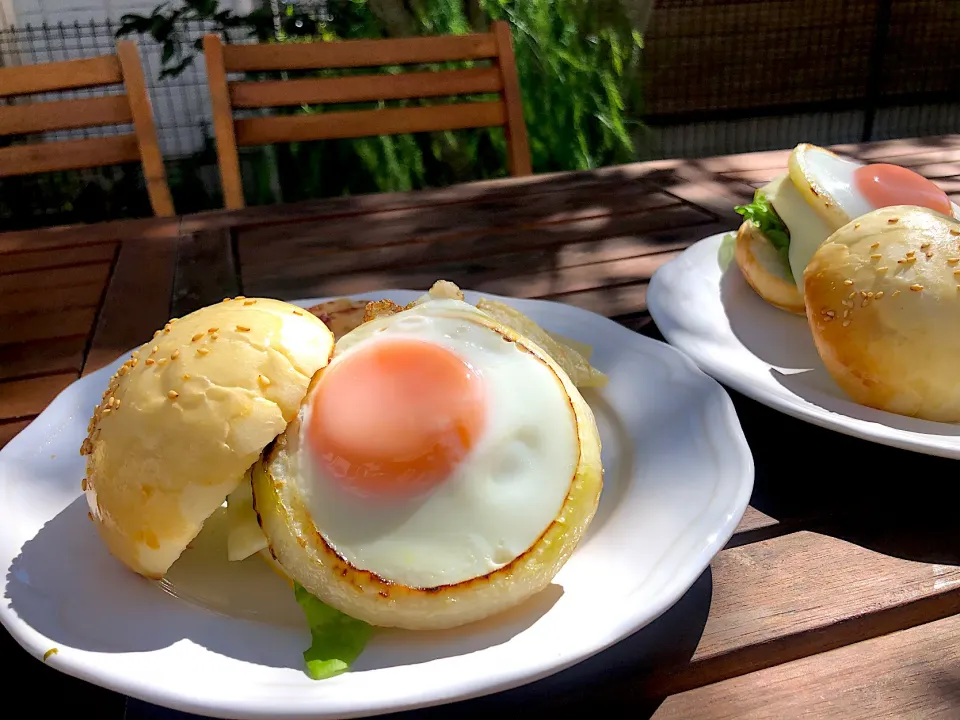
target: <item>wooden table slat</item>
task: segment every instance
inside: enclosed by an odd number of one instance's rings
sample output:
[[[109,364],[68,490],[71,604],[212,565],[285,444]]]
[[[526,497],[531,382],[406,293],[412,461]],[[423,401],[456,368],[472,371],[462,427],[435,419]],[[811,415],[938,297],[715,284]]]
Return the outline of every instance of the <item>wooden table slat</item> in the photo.
[[[77,375],[74,371],[21,380],[11,380],[0,383],[0,420],[18,419],[39,414],[60,392],[77,379]]]
[[[70,337],[52,339],[40,342],[20,343],[9,345],[0,345],[0,381],[24,376],[68,372],[79,373],[82,367],[87,340],[87,335],[78,335]]]
[[[870,720],[881,717],[896,718],[956,718],[960,707],[960,644],[954,641],[960,634],[960,616],[955,616],[921,625],[676,695],[665,700],[654,716],[654,720],[741,720],[806,717],[819,719]]]

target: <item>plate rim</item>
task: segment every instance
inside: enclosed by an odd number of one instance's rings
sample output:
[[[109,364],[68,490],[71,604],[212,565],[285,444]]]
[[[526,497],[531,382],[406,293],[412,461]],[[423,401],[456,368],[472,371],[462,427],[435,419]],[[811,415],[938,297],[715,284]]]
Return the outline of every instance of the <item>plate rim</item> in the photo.
[[[582,643],[561,662],[546,660],[536,663],[525,662],[523,668],[495,682],[482,682],[483,676],[466,685],[465,690],[441,695],[436,689],[401,703],[367,704],[353,711],[337,711],[336,717],[366,717],[391,712],[442,705],[497,693],[530,684],[571,667],[607,649],[651,623],[680,600],[732,536],[746,509],[754,486],[754,461],[730,396],[720,384],[675,347],[644,336],[606,317],[573,305],[540,299],[516,298],[464,290],[468,297],[483,297],[521,305],[553,306],[583,322],[608,324],[640,346],[644,354],[660,357],[664,363],[682,367],[685,375],[694,378],[704,389],[700,406],[708,417],[718,412],[723,421],[722,432],[726,435],[728,499],[716,517],[723,519],[710,542],[696,550],[687,550],[686,572],[659,588],[653,602],[645,604],[644,620],[634,615],[625,615],[611,627],[607,635],[591,643]],[[291,704],[283,708],[266,707],[261,700],[229,707],[221,703],[210,704],[201,697],[134,677],[127,673],[92,668],[82,661],[82,655],[68,653],[51,658],[48,664],[60,671],[102,687],[161,706],[215,717],[234,718],[238,717],[263,718],[334,717],[324,710],[325,699],[319,697],[311,707]],[[7,601],[0,604],[0,622],[28,653],[39,659],[49,644],[46,637],[22,619]],[[361,293],[285,301],[303,307],[338,298],[366,299],[374,295],[387,298],[409,293],[422,295],[423,291],[385,289]],[[67,386],[30,425],[42,419],[77,383],[102,376],[111,364]],[[26,444],[29,425],[0,452],[0,457]],[[119,356],[117,361],[128,355],[132,350]]]
[[[647,295],[648,309],[658,328],[668,343],[690,357],[699,368],[722,384],[759,403],[794,418],[822,428],[867,441],[899,449],[937,457],[960,460],[960,436],[954,444],[925,442],[923,438],[944,438],[953,437],[895,428],[881,423],[854,417],[822,407],[784,387],[782,393],[771,391],[764,385],[756,383],[751,375],[738,371],[733,365],[715,362],[711,356],[685,341],[685,335],[691,335],[676,316],[667,308],[671,294],[669,287],[677,282],[673,279],[673,273],[679,273],[683,262],[715,245],[718,249],[726,236],[737,233],[734,229],[709,235],[692,244],[679,255],[658,268],[652,276]],[[879,414],[900,417],[894,413],[858,405],[847,398],[838,399]],[[923,421],[933,424],[956,429],[960,425],[933,421]],[[768,365],[749,350],[745,348],[746,352]]]

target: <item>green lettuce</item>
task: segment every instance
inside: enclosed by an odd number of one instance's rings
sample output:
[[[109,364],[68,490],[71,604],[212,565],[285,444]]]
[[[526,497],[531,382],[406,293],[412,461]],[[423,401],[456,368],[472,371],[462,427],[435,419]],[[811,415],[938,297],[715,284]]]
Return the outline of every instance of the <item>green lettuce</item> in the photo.
[[[790,269],[789,256],[790,235],[787,227],[761,191],[757,190],[751,203],[746,205],[736,206],[735,211],[749,221],[756,225],[763,234],[771,243],[782,258],[786,267]]]
[[[322,680],[345,672],[363,651],[372,633],[372,626],[362,621],[353,618],[327,605],[312,595],[298,583],[294,583],[295,598],[304,612],[311,634],[311,646],[303,653],[307,673],[313,680]]]

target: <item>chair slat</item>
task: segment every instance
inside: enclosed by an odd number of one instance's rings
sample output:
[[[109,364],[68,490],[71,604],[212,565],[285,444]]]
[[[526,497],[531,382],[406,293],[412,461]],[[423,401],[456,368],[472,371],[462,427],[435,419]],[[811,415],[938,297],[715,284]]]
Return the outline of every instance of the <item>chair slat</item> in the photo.
[[[460,35],[373,40],[350,40],[316,43],[227,45],[223,47],[224,65],[227,73],[254,71],[364,67],[485,59],[497,57],[497,44],[492,34]]]
[[[122,73],[118,58],[114,55],[91,58],[5,68],[0,68],[0,97],[5,97],[46,92],[55,90],[74,89],[102,85],[116,84],[122,82]]]
[[[125,123],[130,123],[132,118],[127,95],[112,95],[103,97],[33,103],[21,105],[0,106],[0,135],[13,135],[82,128]]]
[[[52,142],[40,144],[19,145],[0,149],[0,177],[75,169],[140,161],[140,155],[136,137],[133,133],[108,137]]]
[[[285,142],[349,138],[498,126],[504,125],[507,117],[504,103],[499,101],[439,105],[441,106],[334,112],[309,115],[242,119],[235,122],[236,143],[241,146],[261,145]]]
[[[462,70],[407,73],[392,75],[377,75],[253,82],[229,82],[230,103],[236,108],[250,108],[292,106],[307,104],[362,102],[450,96],[471,94],[498,93],[504,88],[499,68],[471,68]]]

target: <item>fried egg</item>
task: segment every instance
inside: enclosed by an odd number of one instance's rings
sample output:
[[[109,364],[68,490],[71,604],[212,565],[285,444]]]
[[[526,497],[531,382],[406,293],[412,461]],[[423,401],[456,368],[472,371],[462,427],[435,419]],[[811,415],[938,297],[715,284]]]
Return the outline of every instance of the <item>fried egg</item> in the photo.
[[[316,376],[297,418],[254,471],[254,500],[271,552],[289,575],[322,600],[348,614],[375,624],[410,628],[449,627],[487,616],[523,600],[551,582],[594,515],[602,483],[599,437],[591,411],[563,371],[540,348],[461,300],[443,298],[370,321],[340,339],[330,366]]]
[[[787,175],[776,180],[764,191],[789,229],[791,236],[789,255],[792,274],[798,282],[814,253],[831,234],[849,222],[877,209],[895,205],[908,205],[928,208],[948,216],[954,216],[954,209],[947,195],[934,183],[910,169],[890,164],[867,164],[841,157],[818,146],[802,143],[797,146],[790,155]]]

